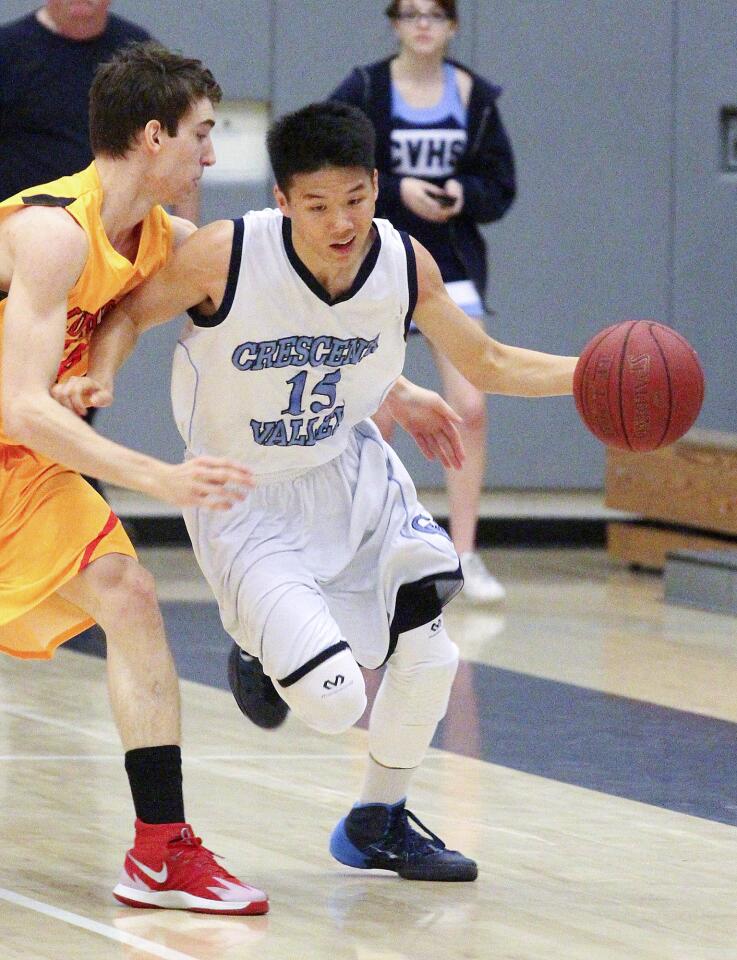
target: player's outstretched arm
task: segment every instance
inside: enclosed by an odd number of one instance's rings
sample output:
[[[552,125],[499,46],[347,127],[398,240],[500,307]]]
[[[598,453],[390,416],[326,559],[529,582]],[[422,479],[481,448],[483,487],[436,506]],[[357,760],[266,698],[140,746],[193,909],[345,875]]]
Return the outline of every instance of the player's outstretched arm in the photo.
[[[171,465],[122,446],[98,435],[90,426],[51,396],[64,348],[68,294],[83,269],[88,252],[86,235],[63,211],[34,207],[2,223],[3,245],[9,252],[11,279],[4,313],[2,363],[0,374],[0,414],[5,435],[73,470],[180,505],[226,508],[244,497],[252,481],[250,472],[241,465],[218,458],[196,458],[184,464]],[[43,248],[43,270],[39,270],[39,247]]]
[[[140,332],[169,320],[191,307],[198,306],[204,312],[214,312],[220,304],[226,286],[233,239],[233,221],[217,221],[195,231],[176,250],[165,266],[121,301],[120,307],[124,309],[127,316]]]
[[[576,357],[554,355],[508,345],[492,339],[451,300],[446,291],[437,265],[426,249],[413,239],[417,262],[418,284],[418,301],[413,317],[415,324],[440,352],[444,354],[466,379],[487,393],[533,397],[571,394]]]
[[[169,321],[191,307],[198,306],[203,313],[214,312],[222,299],[227,279],[233,236],[233,221],[217,221],[197,231],[185,220],[178,223],[188,226],[190,234],[175,250],[167,264],[152,277],[129,294],[107,315],[95,332],[91,345],[88,377],[112,395],[115,374],[134,350],[140,336],[145,330]]]
[[[105,322],[96,328],[91,337],[88,360],[88,372],[82,376],[75,376],[53,386],[51,391],[53,398],[78,415],[84,416],[88,409],[110,406],[113,401],[114,375],[135,348],[140,332],[122,308],[117,314],[107,314]],[[193,222],[177,216],[170,216],[173,236],[173,249],[178,249],[197,229]]]
[[[464,448],[458,426],[462,420],[440,395],[433,391],[423,388],[400,376],[386,397],[385,403],[394,420],[412,436],[424,456],[430,460],[438,460],[445,468],[460,469],[465,458]]]

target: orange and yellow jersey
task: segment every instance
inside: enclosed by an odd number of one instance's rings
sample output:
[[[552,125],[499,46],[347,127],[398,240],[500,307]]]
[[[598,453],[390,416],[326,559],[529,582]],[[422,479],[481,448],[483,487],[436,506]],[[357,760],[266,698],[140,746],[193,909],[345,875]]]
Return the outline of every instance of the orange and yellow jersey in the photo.
[[[57,646],[94,623],[89,614],[61,596],[60,589],[94,562],[110,553],[135,558],[135,551],[120,522],[102,498],[79,474],[4,436],[0,428],[0,651],[19,658],[49,658]],[[172,224],[164,210],[156,206],[142,222],[136,261],[132,263],[114,249],[105,234],[101,218],[102,189],[95,163],[80,173],[25,190],[0,204],[0,220],[32,205],[61,206],[88,235],[89,249],[84,269],[69,294],[64,348],[57,376],[60,381],[86,372],[90,337],[108,309],[165,263],[173,246]],[[5,303],[0,303],[0,349]],[[43,271],[43,250],[40,244],[38,268]]]
[[[101,219],[102,187],[94,161],[89,167],[79,173],[27,189],[0,203],[0,220],[29,206],[62,207],[88,235],[89,251],[84,268],[68,297],[67,322],[64,349],[58,370],[57,381],[62,381],[74,375],[83,375],[87,369],[90,338],[106,312],[128,293],[161,267],[170,256],[173,240],[171,221],[162,207],[154,207],[142,222],[137,255],[133,263],[115,250],[108,239]],[[0,304],[0,345],[5,304],[3,300]],[[14,443],[0,432],[0,443]],[[39,267],[43,267],[41,253]]]

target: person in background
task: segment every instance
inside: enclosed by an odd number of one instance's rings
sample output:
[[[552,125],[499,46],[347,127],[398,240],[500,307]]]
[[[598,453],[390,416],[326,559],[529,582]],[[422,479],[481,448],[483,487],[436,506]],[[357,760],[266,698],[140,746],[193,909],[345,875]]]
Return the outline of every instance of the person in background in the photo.
[[[141,567],[120,521],[81,473],[183,506],[193,502],[224,511],[252,485],[250,472],[238,463],[216,458],[193,458],[186,464],[171,465],[109,441],[81,419],[87,405],[62,403],[66,382],[84,375],[95,339],[112,305],[161,268],[195,227],[188,221],[168,215],[162,206],[188,194],[215,159],[210,134],[221,91],[209,70],[201,63],[148,42],[126,46],[98,69],[90,92],[90,128],[95,160],[81,172],[22,190],[0,203],[0,336],[0,652],[22,659],[49,659],[58,646],[96,622],[105,631],[109,696],[121,742],[136,816],[135,837],[113,895],[122,903],[143,908],[177,908],[209,913],[262,914],[268,911],[267,894],[227,873],[184,820],[179,689],[152,576]],[[98,390],[95,405],[110,402]]]
[[[422,242],[437,262],[450,297],[480,325],[484,323],[487,274],[485,245],[477,225],[502,218],[515,198],[515,176],[512,150],[496,105],[501,90],[459,63],[447,59],[448,45],[459,27],[456,0],[392,0],[386,10],[400,44],[397,56],[354,69],[330,97],[358,106],[372,119],[377,135],[377,167],[380,175],[377,214]],[[488,570],[476,550],[479,505],[486,464],[487,425],[485,396],[431,346],[447,400],[462,418],[461,432],[467,456],[461,470],[447,472],[450,531],[461,560],[465,581],[463,596],[475,604],[502,601],[506,590]],[[385,439],[391,439],[395,422],[383,408],[374,417]]]
[[[125,45],[151,38],[145,29],[110,12],[111,0],[49,0],[39,9],[0,27],[0,175],[0,200],[9,197],[31,184],[42,184],[83,169],[93,160],[88,128],[88,101],[90,88],[97,67]],[[198,191],[174,204],[174,213],[196,223],[199,210]]]
[[[110,12],[111,0],[49,0],[39,9],[0,27],[0,200],[12,196],[30,184],[43,184],[86,168],[93,159],[88,126],[88,98],[96,68],[125,45],[150,39],[148,31]],[[199,187],[172,206],[172,213],[196,223],[199,215]],[[101,485],[95,478],[87,477],[87,481],[101,493]],[[97,410],[90,408],[85,417],[91,424]]]

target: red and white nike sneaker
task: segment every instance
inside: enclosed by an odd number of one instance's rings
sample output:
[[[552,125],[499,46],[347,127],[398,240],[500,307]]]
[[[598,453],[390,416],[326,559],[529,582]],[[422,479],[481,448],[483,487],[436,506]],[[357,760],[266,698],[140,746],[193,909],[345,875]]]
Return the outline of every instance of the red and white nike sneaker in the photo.
[[[242,882],[219,865],[214,854],[205,847],[188,824],[148,824],[136,819],[135,845],[127,853],[122,875],[112,893],[119,902],[132,907],[181,909],[195,912],[230,915],[252,915],[265,914],[269,908],[267,895],[259,889]]]

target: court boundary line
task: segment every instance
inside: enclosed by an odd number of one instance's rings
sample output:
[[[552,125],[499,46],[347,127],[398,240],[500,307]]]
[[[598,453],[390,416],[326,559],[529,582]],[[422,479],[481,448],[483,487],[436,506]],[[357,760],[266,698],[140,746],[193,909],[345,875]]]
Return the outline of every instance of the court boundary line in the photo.
[[[247,761],[283,761],[292,763],[298,761],[320,762],[325,761],[333,762],[337,760],[350,761],[364,758],[364,753],[326,755],[318,754],[287,754],[236,753],[232,754],[208,754],[182,757],[183,764],[200,765],[212,762]],[[123,752],[119,754],[42,754],[26,753],[0,754],[0,762],[22,761],[27,762],[35,761],[50,762],[66,761],[75,762],[122,762]]]
[[[191,955],[183,953],[130,933],[118,930],[116,928],[71,912],[0,887],[0,899],[51,918],[102,936],[165,960],[198,960]]]
[[[114,726],[111,721],[111,732],[102,732],[67,722],[56,717],[39,713],[14,704],[2,704],[0,708],[1,713],[21,719],[29,720],[40,724],[53,726],[60,730],[68,730],[105,743],[118,744],[119,740]]]

